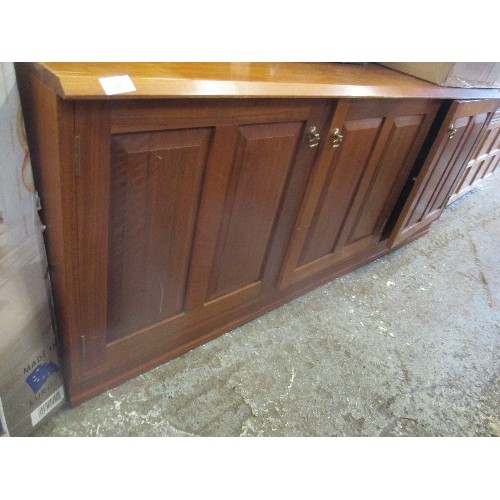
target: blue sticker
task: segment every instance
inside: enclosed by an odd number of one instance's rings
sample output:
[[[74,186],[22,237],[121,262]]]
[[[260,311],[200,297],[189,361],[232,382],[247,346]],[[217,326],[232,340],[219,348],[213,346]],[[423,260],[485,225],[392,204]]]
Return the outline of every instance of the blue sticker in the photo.
[[[26,381],[29,385],[35,394],[39,391],[46,381],[50,375],[59,371],[59,369],[57,365],[51,361],[47,363],[41,364],[36,367],[26,379]]]

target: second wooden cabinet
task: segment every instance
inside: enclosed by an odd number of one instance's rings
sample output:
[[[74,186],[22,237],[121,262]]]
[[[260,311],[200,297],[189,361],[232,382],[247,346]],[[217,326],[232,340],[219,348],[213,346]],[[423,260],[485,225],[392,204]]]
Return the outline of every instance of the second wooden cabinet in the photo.
[[[392,236],[392,244],[396,245],[406,241],[425,229],[440,216],[455,189],[466,166],[496,110],[498,106],[498,100],[488,99],[468,101],[453,101],[444,118],[434,136],[430,137],[432,141],[429,152],[423,159],[423,164],[417,175],[409,181],[412,188],[405,201]]]
[[[482,135],[479,142],[452,195],[448,203],[451,203],[471,190],[481,181],[494,172],[500,162],[500,106],[496,111],[484,133]]]

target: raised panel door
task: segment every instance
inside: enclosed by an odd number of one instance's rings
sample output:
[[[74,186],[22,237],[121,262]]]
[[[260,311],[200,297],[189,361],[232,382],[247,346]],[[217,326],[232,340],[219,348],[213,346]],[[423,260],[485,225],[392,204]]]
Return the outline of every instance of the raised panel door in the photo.
[[[152,324],[185,312],[185,298],[190,251],[192,245],[203,178],[212,132],[211,128],[199,128],[146,133],[112,135],[111,141],[110,188],[110,212],[108,238],[107,325],[107,341],[112,341]]]
[[[239,127],[222,220],[215,249],[215,256],[206,295],[208,301],[262,281],[266,258],[285,185],[293,164],[294,154],[297,147],[302,129],[302,122],[248,125]]]
[[[321,129],[329,113],[326,101],[245,101],[147,103],[83,103],[76,108],[76,127],[79,161],[77,177],[79,320],[79,350],[73,353],[78,379],[72,386],[72,400],[78,399],[85,390],[162,359],[173,357],[220,331],[229,320],[226,316],[258,299],[274,287],[308,174],[317,152],[306,141],[306,130],[314,125]]]
[[[473,155],[461,177],[448,203],[452,202],[469,191],[480,181],[492,173],[496,168],[500,160],[500,108],[498,108],[495,114],[492,118],[487,128],[482,135],[482,137]]]
[[[430,150],[416,179],[413,187],[395,225],[391,238],[392,245],[396,245],[410,238],[428,226],[441,215],[479,141],[482,134],[488,125],[498,105],[496,100],[483,100],[481,101],[454,101],[446,115]]]
[[[370,100],[340,100],[330,124],[330,131],[337,129],[342,138],[341,143],[324,143],[310,180],[287,254],[280,282],[282,287],[310,276],[376,247],[381,237],[385,224],[404,185],[406,179],[438,108],[438,104],[427,100],[418,101]]]

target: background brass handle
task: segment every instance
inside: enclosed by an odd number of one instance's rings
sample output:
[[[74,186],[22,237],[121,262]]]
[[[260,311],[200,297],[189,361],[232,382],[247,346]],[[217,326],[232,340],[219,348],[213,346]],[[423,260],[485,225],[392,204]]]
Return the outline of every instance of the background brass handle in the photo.
[[[448,130],[448,138],[451,139],[452,139],[457,132],[457,130],[454,126],[454,124],[451,124]]]
[[[332,144],[332,148],[337,148],[342,142],[344,137],[340,134],[340,130],[336,127],[331,134],[330,137]]]
[[[306,134],[306,138],[308,141],[310,149],[311,148],[317,147],[321,139],[320,135],[317,131],[316,127],[312,126],[307,130]]]

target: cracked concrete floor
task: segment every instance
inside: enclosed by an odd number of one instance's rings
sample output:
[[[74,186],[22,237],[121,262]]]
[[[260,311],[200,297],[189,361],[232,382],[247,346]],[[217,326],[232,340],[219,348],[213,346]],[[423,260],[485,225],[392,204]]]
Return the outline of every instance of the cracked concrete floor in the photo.
[[[495,175],[447,209],[428,235],[384,257],[192,351],[87,402],[74,409],[64,408],[37,430],[35,436],[500,436],[500,174]]]

